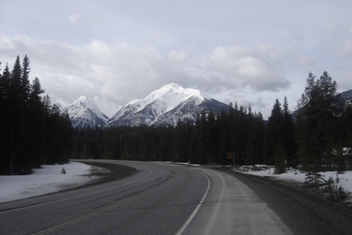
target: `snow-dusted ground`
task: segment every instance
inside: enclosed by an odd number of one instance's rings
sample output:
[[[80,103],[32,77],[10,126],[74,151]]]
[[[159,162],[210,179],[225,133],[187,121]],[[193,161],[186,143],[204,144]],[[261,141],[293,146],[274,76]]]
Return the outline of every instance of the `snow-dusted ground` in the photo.
[[[0,176],[0,203],[20,199],[46,194],[83,185],[99,177],[90,177],[92,167],[88,165],[76,162],[72,162],[62,165],[46,165],[42,166],[42,169],[34,169],[33,174],[21,176]],[[303,183],[306,177],[305,173],[298,170],[292,169],[282,174],[274,174],[274,167],[262,165],[257,165],[255,166],[243,166],[239,169],[233,169],[245,174],[250,174],[265,177],[271,177],[275,179],[292,182]],[[348,171],[338,175],[339,181],[336,186],[342,186],[345,191],[352,192],[352,171]],[[326,180],[332,177],[336,184],[336,171],[332,172],[321,172]],[[63,167],[67,174],[61,174]],[[177,163],[180,164],[189,164],[187,163]],[[196,167],[201,165],[192,165]]]
[[[42,166],[42,169],[33,169],[33,174],[20,176],[0,176],[0,203],[10,201],[46,194],[83,185],[93,180],[97,179],[97,177],[90,177],[91,170],[91,166],[76,162],[72,162],[62,165],[46,165]],[[61,174],[63,167],[67,174]]]
[[[264,177],[272,177],[278,180],[288,181],[291,182],[304,183],[306,177],[306,173],[299,170],[293,169],[289,169],[286,173],[280,174],[275,174],[274,172],[275,168],[273,167],[262,165],[256,165],[254,166],[243,166],[239,169],[235,170],[245,174],[249,174],[256,175]],[[334,181],[338,187],[342,186],[346,192],[347,191],[352,192],[352,171],[347,171],[344,173],[338,175],[339,181],[340,182],[336,183],[336,171],[331,171],[327,172],[320,172],[324,177],[327,181],[331,176],[334,180]]]

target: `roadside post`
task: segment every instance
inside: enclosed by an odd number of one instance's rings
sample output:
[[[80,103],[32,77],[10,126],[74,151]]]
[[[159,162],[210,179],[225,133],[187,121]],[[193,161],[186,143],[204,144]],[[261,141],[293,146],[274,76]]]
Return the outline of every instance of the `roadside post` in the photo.
[[[227,152],[227,158],[228,160],[232,160],[232,165],[234,168],[235,164],[235,156],[233,152]]]

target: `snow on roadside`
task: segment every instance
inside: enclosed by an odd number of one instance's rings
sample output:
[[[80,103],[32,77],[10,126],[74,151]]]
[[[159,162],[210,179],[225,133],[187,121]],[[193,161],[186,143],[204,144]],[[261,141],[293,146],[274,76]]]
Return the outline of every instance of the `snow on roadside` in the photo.
[[[89,177],[91,170],[91,166],[81,163],[76,162],[72,162],[62,165],[43,165],[41,169],[33,169],[34,173],[30,175],[0,176],[0,203],[10,201],[56,192],[62,190],[76,187],[87,183],[98,178],[99,177]],[[61,174],[63,167],[67,174]]]
[[[289,169],[286,173],[278,174],[274,173],[275,168],[272,166],[258,165],[253,166],[242,166],[240,170],[236,169],[235,171],[242,172],[240,173],[255,175],[265,177],[271,177],[278,180],[286,181],[291,182],[304,183],[306,177],[306,173],[296,169]],[[339,181],[340,182],[336,183],[336,171],[330,171],[326,172],[320,172],[324,177],[325,181],[332,177],[338,187],[342,186],[346,192],[347,191],[352,192],[352,171],[347,171],[342,174],[338,174]]]

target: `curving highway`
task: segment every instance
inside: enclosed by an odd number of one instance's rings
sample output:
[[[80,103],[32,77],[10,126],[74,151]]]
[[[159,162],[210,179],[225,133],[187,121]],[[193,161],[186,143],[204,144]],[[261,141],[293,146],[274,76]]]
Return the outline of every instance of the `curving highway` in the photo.
[[[77,189],[16,201],[0,204],[0,234],[121,234],[190,234],[194,235],[199,234],[291,234],[290,230],[282,221],[257,195],[254,191],[235,177],[225,172],[204,168],[158,163],[123,161],[99,161],[114,164],[121,164],[135,168],[138,172],[130,177],[119,180]]]

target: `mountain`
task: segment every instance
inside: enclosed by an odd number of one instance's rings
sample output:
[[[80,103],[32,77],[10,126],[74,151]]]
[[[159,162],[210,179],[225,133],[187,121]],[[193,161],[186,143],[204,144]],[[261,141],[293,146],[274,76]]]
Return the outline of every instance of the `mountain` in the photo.
[[[68,112],[70,118],[72,123],[73,127],[78,128],[90,127],[101,126],[106,126],[109,119],[112,115],[112,113],[116,113],[120,107],[113,103],[107,100],[96,96],[97,97],[87,99],[84,95],[79,98],[71,104],[62,109],[61,108],[62,112]]]
[[[340,93],[340,97],[344,100],[346,104],[351,104],[352,102],[352,90],[347,90],[347,91]]]
[[[110,118],[123,106],[119,105],[118,105],[110,101],[100,97],[96,96],[90,99],[89,98],[90,102],[94,103],[101,113],[102,113],[109,118]]]
[[[198,115],[204,110],[207,112],[211,109],[213,113],[218,114],[224,109],[229,109],[229,106],[213,99],[209,99],[205,98],[201,101],[195,97],[190,97],[190,98],[176,106],[174,109],[166,113],[160,117],[158,119],[153,125],[168,125],[175,126],[179,120],[183,122],[186,121],[195,121]]]
[[[184,88],[175,83],[170,83],[151,93],[143,99],[135,100],[128,103],[119,110],[108,122],[109,125],[118,126],[129,126],[152,125],[156,126],[165,125],[175,126],[178,120],[184,121],[189,120],[195,121],[196,117],[204,109],[208,110],[210,109],[215,113],[219,113],[222,109],[230,107],[213,99],[209,99],[202,96],[199,90],[188,88]]]
[[[53,104],[55,105],[61,110],[62,110],[68,105],[60,101],[58,101]]]
[[[198,115],[204,110],[208,111],[212,110],[215,114],[219,113],[224,109],[228,109],[229,106],[213,99],[207,98],[201,94],[199,90],[188,88],[184,88],[175,83],[170,83],[152,92],[143,99],[136,99],[129,102],[123,106],[119,106],[107,100],[100,97],[89,98],[82,96],[74,102],[64,108],[60,105],[61,112],[68,112],[70,118],[74,128],[79,128],[101,126],[139,126],[143,125],[166,126],[175,126],[178,121],[195,121]]]

